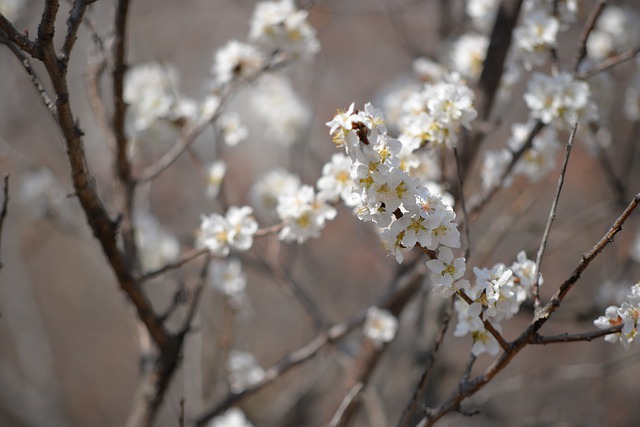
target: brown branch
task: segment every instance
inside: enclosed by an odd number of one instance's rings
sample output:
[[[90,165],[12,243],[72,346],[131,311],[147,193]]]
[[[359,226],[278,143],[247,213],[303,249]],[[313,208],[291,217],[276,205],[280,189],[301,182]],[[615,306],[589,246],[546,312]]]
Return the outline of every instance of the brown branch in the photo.
[[[53,46],[53,40],[55,29],[55,22],[59,6],[59,0],[45,0],[45,4],[40,23],[38,27],[37,37],[34,48],[34,56],[44,62],[48,56],[49,63],[53,57],[55,57],[55,50]]]
[[[52,118],[57,122],[57,118],[56,117],[57,113],[55,105],[32,66],[30,59],[25,55],[20,46],[15,45],[9,41],[5,41],[0,36],[0,43],[3,43],[7,46],[20,62],[29,77],[32,84],[38,93],[43,104],[47,109]]]
[[[622,52],[605,60],[604,60],[592,67],[588,70],[576,74],[576,77],[580,79],[586,79],[616,66],[622,63],[630,60],[636,57],[640,52],[640,47],[637,47],[624,52]]]
[[[604,329],[584,333],[572,334],[567,333],[554,336],[543,336],[535,334],[533,338],[530,342],[530,344],[546,345],[546,344],[559,343],[576,342],[587,341],[589,342],[597,338],[612,334],[621,332],[623,325],[619,325]]]
[[[352,408],[355,404],[356,399],[358,398],[364,388],[364,384],[361,382],[357,382],[352,388],[343,399],[333,417],[329,423],[329,427],[343,427],[346,423],[346,417],[348,413],[349,408]]]
[[[562,284],[557,292],[545,306],[537,311],[536,315],[527,328],[510,345],[509,351],[505,351],[482,373],[470,381],[465,381],[440,405],[436,408],[428,408],[425,412],[426,416],[423,420],[423,425],[432,426],[443,416],[450,411],[458,409],[462,400],[478,391],[494,378],[498,373],[502,371],[521,350],[536,339],[538,330],[542,327],[561,303],[563,299],[580,277],[582,273],[588,266],[604,249],[608,244],[612,242],[615,236],[621,229],[623,224],[640,203],[640,192],[634,198],[599,242],[594,245],[590,251],[584,254],[571,276]]]
[[[0,30],[4,31],[4,36],[11,42],[18,46],[18,47],[32,56],[36,56],[36,46],[35,42],[31,40],[28,36],[21,34],[5,16],[0,13]]]
[[[2,233],[4,224],[8,213],[9,191],[9,176],[8,174],[4,176],[3,193],[3,198],[2,207],[0,211],[0,254],[1,252]],[[0,271],[3,267],[1,260],[1,256],[0,258]]]
[[[195,259],[200,256],[208,253],[209,252],[207,248],[203,248],[201,249],[194,249],[184,254],[176,260],[161,267],[155,270],[150,271],[142,275],[138,280],[141,283],[145,282],[149,280],[181,267],[185,264]]]
[[[83,0],[75,0],[67,20],[67,33],[60,54],[60,60],[67,66],[71,52],[77,39],[77,33],[85,13],[88,6],[87,2]]]
[[[562,189],[570,155],[577,130],[578,125],[577,122],[573,126],[566,147],[566,153],[558,180],[556,192],[552,204],[549,216],[544,230],[542,239],[538,250],[533,274],[534,280],[532,287],[532,292],[534,303],[534,308],[536,309],[540,307],[539,284],[541,276],[541,268],[542,260],[550,234],[551,227],[555,219],[556,215],[557,207]]]
[[[408,404],[404,410],[397,424],[398,427],[409,427],[411,422],[412,417],[417,407],[418,402],[425,392],[430,379],[438,352],[441,344],[444,339],[452,315],[454,299],[452,298],[445,313],[439,330],[434,343],[433,348],[430,352],[428,358],[425,368]]]
[[[575,73],[577,73],[580,66],[587,53],[586,45],[588,38],[595,26],[599,17],[607,4],[607,0],[598,0],[596,4],[593,7],[590,13],[578,39],[576,54],[573,67]]]

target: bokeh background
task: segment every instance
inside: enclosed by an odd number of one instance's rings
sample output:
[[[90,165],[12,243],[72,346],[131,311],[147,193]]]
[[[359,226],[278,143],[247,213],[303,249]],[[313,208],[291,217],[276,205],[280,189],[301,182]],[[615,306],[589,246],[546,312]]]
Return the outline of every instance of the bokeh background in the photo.
[[[47,166],[69,194],[71,189],[62,139],[15,58],[4,47],[0,51],[0,173],[10,175],[10,210],[2,235],[0,286],[0,426],[124,426],[139,379],[140,345],[134,313],[119,288],[73,197],[66,197],[59,207],[65,215],[37,215],[20,198],[23,175]],[[245,204],[251,184],[266,171],[281,165],[300,175],[304,183],[313,184],[335,149],[324,125],[338,109],[378,100],[396,83],[409,78],[415,53],[436,54],[438,41],[439,2],[412,0],[317,1],[309,12],[323,49],[314,61],[298,65],[289,74],[297,91],[313,111],[309,130],[291,148],[266,141],[248,116],[250,139],[223,152],[229,168],[223,190],[230,204]],[[590,343],[528,347],[493,382],[466,403],[464,408],[481,410],[472,418],[451,414],[440,425],[515,426],[639,426],[640,353],[598,340]],[[184,361],[167,395],[156,426],[177,426],[182,398],[190,420],[227,394],[223,346],[252,352],[264,368],[313,339],[319,331],[285,282],[247,262],[249,305],[231,320],[221,297],[208,288],[203,295],[194,331],[187,342]],[[338,322],[367,306],[387,287],[398,265],[381,248],[373,229],[358,222],[346,208],[338,208],[338,219],[329,223],[321,238],[304,244],[278,244],[275,238],[260,239],[248,255],[254,259],[277,257],[297,283],[307,291],[330,322]],[[201,100],[208,89],[213,52],[231,39],[246,40],[253,0],[135,0],[130,15],[129,63],[157,61],[173,65],[180,73],[180,92]],[[542,296],[548,298],[622,210],[598,161],[585,147],[582,134],[578,136],[544,265]],[[256,426],[322,426],[342,396],[341,382],[360,341],[358,331],[247,400],[242,407]],[[385,352],[364,394],[365,405],[355,424],[362,426],[393,426],[412,393],[436,331],[442,303],[426,289],[404,312],[398,337]],[[472,254],[469,265],[490,266],[497,262],[511,263],[521,248],[532,258],[538,247],[555,188],[557,171],[535,185],[518,178],[471,225]],[[206,187],[196,158],[211,160],[214,133],[204,132],[187,155],[140,193],[139,206],[151,212],[165,228],[177,236],[184,251],[192,247],[200,216],[221,208],[203,196]],[[593,330],[592,320],[600,315],[616,293],[640,279],[640,267],[628,261],[629,250],[640,224],[636,214],[609,248],[593,263],[543,332],[547,334]],[[83,80],[93,49],[89,32],[82,26],[70,69],[71,103],[83,128],[90,165],[104,199],[114,207],[111,153],[87,103]],[[439,356],[427,403],[437,404],[456,386],[470,351],[470,338],[453,338],[451,326]],[[195,284],[200,260],[146,285],[159,312],[169,305],[177,288]],[[612,123],[613,145],[608,153],[615,170],[637,153],[638,128],[618,114]],[[512,106],[486,140],[482,149],[505,146],[511,122],[526,120],[527,110],[517,94]],[[100,34],[108,34],[114,2],[102,1],[94,5],[89,16]],[[35,35],[41,3],[31,0],[17,19],[17,26]],[[577,24],[562,36],[560,66],[571,64],[579,28]],[[506,338],[513,338],[530,320],[533,311],[526,307],[505,328]],[[175,135],[145,142],[149,162],[168,149]],[[465,30],[461,1],[452,1],[451,35],[460,34]],[[615,99],[621,99],[633,65],[625,64],[613,71],[617,82]],[[640,165],[622,178],[628,187],[627,200],[640,190]],[[481,187],[476,164],[464,189],[470,195]],[[246,114],[249,95],[240,93],[229,108]],[[578,20],[583,23],[593,2],[582,1]],[[68,4],[64,3],[57,24],[64,25]],[[483,356],[477,363],[475,373],[492,360]]]

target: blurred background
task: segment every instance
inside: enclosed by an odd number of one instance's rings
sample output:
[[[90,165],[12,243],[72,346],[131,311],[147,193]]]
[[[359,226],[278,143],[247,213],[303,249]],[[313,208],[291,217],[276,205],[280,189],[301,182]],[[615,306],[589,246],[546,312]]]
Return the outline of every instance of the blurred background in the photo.
[[[2,233],[0,285],[0,426],[121,426],[126,422],[139,380],[140,343],[135,314],[116,282],[72,192],[62,139],[15,57],[3,46],[0,50],[0,174],[10,174],[9,213]],[[411,65],[417,55],[438,56],[440,2],[412,0],[315,1],[308,14],[322,47],[314,60],[298,64],[287,71],[294,88],[312,114],[307,127],[288,147],[267,138],[251,115],[251,86],[237,95],[227,108],[238,112],[249,129],[247,140],[221,151],[214,131],[205,131],[191,149],[153,183],[140,189],[138,207],[152,215],[165,231],[176,237],[183,252],[192,248],[201,217],[222,209],[222,201],[206,199],[202,163],[224,156],[228,169],[222,189],[226,205],[247,205],[251,185],[269,170],[284,166],[312,186],[335,150],[325,125],[339,108],[381,101],[391,89],[411,78]],[[251,352],[262,367],[271,366],[285,354],[303,346],[319,333],[318,326],[293,294],[292,281],[308,293],[329,323],[339,322],[366,307],[387,288],[398,264],[386,255],[372,226],[360,223],[345,207],[339,207],[337,220],[329,222],[321,237],[303,245],[278,243],[276,236],[259,239],[246,256],[247,298],[241,310],[231,310],[223,297],[208,287],[203,294],[194,331],[187,340],[183,365],[172,382],[156,426],[177,426],[183,398],[188,421],[227,395],[225,356],[231,348]],[[440,425],[515,426],[639,426],[640,410],[637,404],[640,352],[600,341],[526,348],[499,376],[463,406],[481,411],[471,419],[455,414],[444,418]],[[212,55],[230,39],[246,40],[254,0],[135,0],[130,9],[129,65],[158,61],[178,70],[180,93],[201,101],[210,89]],[[562,198],[544,262],[542,297],[548,299],[623,209],[598,158],[588,148],[580,133],[570,161]],[[351,356],[357,352],[362,333],[356,332],[250,398],[241,406],[255,426],[316,426],[324,424],[343,395],[341,384]],[[356,426],[394,426],[414,389],[438,328],[442,302],[426,288],[402,314],[399,335],[383,355],[364,394],[364,407],[355,422]],[[534,259],[548,215],[559,169],[535,185],[520,177],[504,189],[470,226],[473,248],[468,264],[489,267],[498,262],[510,264],[521,249]],[[640,223],[635,213],[610,247],[594,262],[542,332],[549,335],[594,330],[593,321],[640,277],[640,267],[628,258]],[[82,27],[70,66],[71,102],[83,131],[91,169],[107,205],[115,207],[111,152],[87,102],[84,79],[95,48],[87,27]],[[624,206],[640,189],[638,126],[614,111],[611,118],[612,142],[606,153],[614,171],[621,171],[631,155],[635,162],[628,175],[619,177],[626,187]],[[441,349],[426,404],[437,405],[456,387],[468,357],[471,339],[452,337],[453,323]],[[202,261],[198,260],[145,285],[159,313],[171,305],[176,289],[195,285]],[[528,113],[520,95],[522,87],[480,151],[506,146],[511,123],[525,121]],[[562,35],[559,53],[561,67],[572,63],[577,36],[593,2],[580,1],[577,23]],[[179,134],[168,132],[139,142],[144,155],[137,167],[142,168],[168,150]],[[34,177],[45,168],[50,172],[38,182],[55,179],[60,189],[45,205],[30,196]],[[89,16],[98,34],[108,35],[114,2],[102,1],[93,5]],[[16,27],[36,34],[42,4],[29,0],[15,19]],[[631,62],[613,69],[615,100],[621,100],[635,65]],[[462,34],[467,28],[462,1],[451,1],[450,37]],[[526,307],[504,327],[507,339],[515,337],[532,317],[531,307]],[[469,195],[480,190],[479,164],[474,164],[464,191]],[[285,268],[289,280],[263,269],[261,260],[275,259]],[[63,26],[70,6],[63,1],[57,24]],[[490,356],[479,357],[474,374],[490,363]],[[184,313],[178,309],[171,321],[178,325]]]

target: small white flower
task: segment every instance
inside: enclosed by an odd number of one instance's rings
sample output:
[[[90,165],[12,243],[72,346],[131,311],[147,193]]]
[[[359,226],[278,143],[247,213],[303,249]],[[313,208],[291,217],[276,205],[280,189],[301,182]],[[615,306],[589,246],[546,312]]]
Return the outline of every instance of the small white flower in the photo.
[[[252,246],[253,240],[253,236],[258,229],[258,224],[252,216],[252,208],[247,206],[240,208],[233,206],[229,208],[225,217],[215,213],[209,216],[203,216],[201,220],[200,232],[198,238],[198,244],[209,249],[213,254],[221,256],[227,256],[231,248],[243,251],[247,250]]]
[[[229,298],[231,302],[235,307],[239,308],[242,304],[245,297],[246,282],[246,278],[244,274],[240,260],[234,258],[227,260],[214,260],[211,262],[208,274],[208,283],[216,290]]]
[[[207,171],[207,179],[206,198],[213,199],[217,197],[226,172],[226,165],[224,161],[219,160],[212,163],[209,167]]]
[[[232,112],[227,112],[218,117],[217,124],[221,131],[224,142],[227,146],[235,146],[240,142],[246,139],[249,134],[248,130],[241,122],[239,114]]]
[[[211,71],[217,85],[224,85],[236,80],[251,77],[256,75],[264,65],[265,60],[263,54],[253,45],[247,43],[243,43],[235,40],[231,40],[222,48],[215,53],[213,65]]]
[[[276,221],[279,218],[276,210],[279,197],[297,192],[301,185],[299,177],[288,172],[284,169],[280,168],[268,172],[257,180],[252,187],[250,191],[250,199],[252,204],[255,208],[258,215],[262,218],[270,222]]]
[[[229,377],[231,392],[238,393],[247,388],[261,381],[265,377],[265,372],[263,368],[257,364],[257,362],[252,353],[233,350],[229,352],[229,358],[226,365],[229,372]]]
[[[279,235],[280,240],[291,241],[296,240],[299,244],[312,237],[319,237],[320,231],[324,228],[326,221],[334,219],[337,213],[335,209],[326,203],[326,201],[316,195],[312,187],[308,186],[303,186],[297,192],[280,196],[278,200],[277,212],[284,225]]]
[[[178,256],[180,252],[180,245],[176,237],[164,229],[151,214],[138,213],[135,218],[135,238],[140,258],[140,262],[144,269],[148,271],[160,268],[169,262],[174,261]]]
[[[254,427],[247,419],[244,413],[239,409],[234,407],[227,410],[224,414],[217,417],[213,418],[208,427]]]
[[[378,346],[392,341],[396,334],[398,327],[398,322],[395,316],[387,310],[374,307],[370,307],[367,311],[364,327],[364,332],[365,336]]]

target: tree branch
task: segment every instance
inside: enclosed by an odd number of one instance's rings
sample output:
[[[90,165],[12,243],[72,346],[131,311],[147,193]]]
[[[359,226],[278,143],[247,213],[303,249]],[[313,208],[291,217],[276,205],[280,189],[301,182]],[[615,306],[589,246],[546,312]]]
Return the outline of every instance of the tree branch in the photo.
[[[530,344],[544,345],[548,344],[587,341],[589,342],[595,339],[615,333],[619,333],[622,329],[623,325],[617,325],[619,326],[614,326],[607,329],[593,331],[584,333],[572,334],[567,333],[554,336],[543,336],[535,334],[533,339],[530,342]]]
[[[4,176],[3,193],[3,198],[2,207],[0,211],[0,254],[1,252],[2,233],[4,224],[8,213],[9,191],[9,176],[8,174]],[[0,257],[0,271],[3,267],[1,260],[1,255]]]
[[[574,73],[577,73],[580,66],[587,53],[586,44],[589,36],[596,24],[599,17],[607,4],[607,0],[598,0],[598,2],[594,5],[580,34],[578,41],[574,63],[573,67]]]
[[[77,33],[87,8],[87,2],[84,0],[75,0],[67,20],[67,33],[60,54],[60,59],[66,66],[68,63],[70,55],[77,38]]]
[[[541,276],[541,266],[542,260],[550,234],[551,227],[555,219],[558,203],[563,185],[569,158],[577,130],[578,125],[576,122],[571,131],[566,147],[566,153],[558,180],[556,192],[552,204],[550,213],[548,218],[540,245],[538,250],[533,274],[534,280],[532,287],[532,293],[534,301],[534,309],[540,307],[539,284]]]

